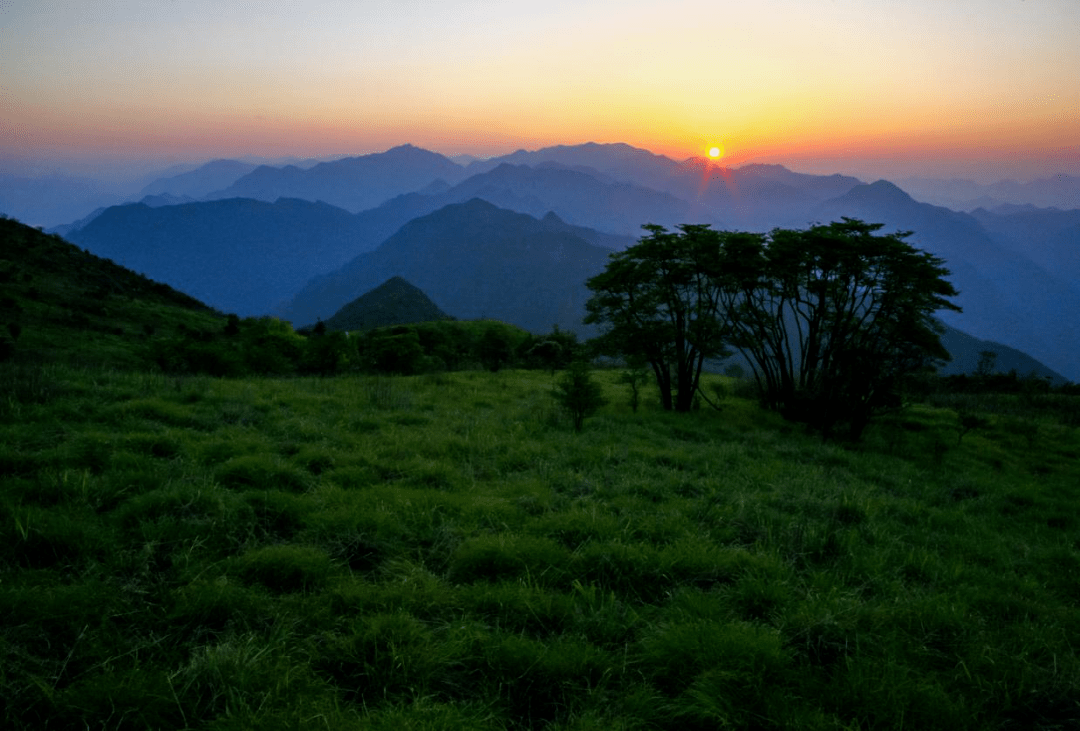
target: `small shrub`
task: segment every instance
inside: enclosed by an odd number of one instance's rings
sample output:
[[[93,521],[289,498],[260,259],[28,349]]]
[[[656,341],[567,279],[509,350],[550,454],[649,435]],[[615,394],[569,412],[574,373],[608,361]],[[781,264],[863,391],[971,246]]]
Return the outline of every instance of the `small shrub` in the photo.
[[[592,377],[589,365],[582,361],[577,361],[570,366],[564,375],[557,383],[555,395],[557,400],[571,415],[576,433],[581,431],[585,418],[594,414],[607,403],[601,386]]]
[[[630,393],[629,404],[633,413],[637,413],[640,404],[641,392],[650,379],[650,372],[645,367],[635,367],[627,370],[620,374],[619,381],[630,387]]]

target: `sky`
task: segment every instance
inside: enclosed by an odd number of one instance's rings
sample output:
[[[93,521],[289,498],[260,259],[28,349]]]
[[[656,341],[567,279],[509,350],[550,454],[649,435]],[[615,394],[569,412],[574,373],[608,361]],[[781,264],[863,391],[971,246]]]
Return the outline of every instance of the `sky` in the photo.
[[[1080,169],[1080,0],[508,0],[323,0],[248,2],[229,0],[0,0],[0,165],[12,167],[33,160],[65,169],[105,164],[119,168],[244,156],[305,157],[365,154],[408,143],[447,154],[495,155],[558,144],[623,142],[680,160],[719,147],[727,164],[780,163],[802,172],[854,174],[864,178],[921,176],[1027,180]]]

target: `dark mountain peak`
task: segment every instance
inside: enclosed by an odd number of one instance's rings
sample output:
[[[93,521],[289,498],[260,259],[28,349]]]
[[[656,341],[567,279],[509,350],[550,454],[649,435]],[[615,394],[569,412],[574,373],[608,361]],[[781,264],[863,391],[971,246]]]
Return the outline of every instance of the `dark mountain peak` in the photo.
[[[278,312],[293,323],[309,323],[336,311],[345,303],[398,275],[419,287],[443,310],[463,319],[492,318],[515,324],[535,332],[547,332],[554,322],[569,329],[580,327],[588,294],[583,282],[603,269],[612,250],[593,244],[587,239],[600,237],[595,231],[555,223],[551,217],[545,223],[529,214],[503,209],[483,199],[470,198],[460,203],[451,203],[431,213],[410,220],[373,251],[363,253],[338,270],[313,281]]]
[[[332,317],[325,322],[327,329],[334,331],[368,330],[373,328],[432,321],[453,319],[436,306],[424,292],[400,276],[395,275],[378,286],[345,305]]]
[[[545,214],[541,220],[542,223],[550,225],[565,225],[565,223],[554,211],[550,211]]]

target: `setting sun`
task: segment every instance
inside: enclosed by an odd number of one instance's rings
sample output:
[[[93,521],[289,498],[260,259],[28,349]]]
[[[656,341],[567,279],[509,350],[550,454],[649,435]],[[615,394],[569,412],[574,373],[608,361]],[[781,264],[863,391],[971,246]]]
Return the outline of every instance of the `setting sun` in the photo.
[[[722,157],[723,153],[723,148],[721,147],[715,146],[710,148],[708,153],[710,158],[716,159]]]

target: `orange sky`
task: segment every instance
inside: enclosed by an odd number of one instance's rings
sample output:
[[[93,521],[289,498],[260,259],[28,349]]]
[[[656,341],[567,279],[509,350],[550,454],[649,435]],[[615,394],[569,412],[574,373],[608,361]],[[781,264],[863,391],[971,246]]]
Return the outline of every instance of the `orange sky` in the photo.
[[[75,2],[0,0],[0,158],[155,160],[202,160],[214,157],[361,154],[408,142],[445,153],[496,154],[554,144],[625,142],[677,158],[704,154],[712,145],[723,145],[731,162],[778,162],[807,171],[877,175],[957,175],[994,179],[1080,171],[1080,55],[1077,51],[1080,3],[1073,0],[761,0],[753,4],[692,0],[553,0],[544,3],[485,0],[395,0],[284,2]]]

